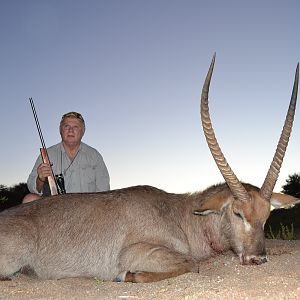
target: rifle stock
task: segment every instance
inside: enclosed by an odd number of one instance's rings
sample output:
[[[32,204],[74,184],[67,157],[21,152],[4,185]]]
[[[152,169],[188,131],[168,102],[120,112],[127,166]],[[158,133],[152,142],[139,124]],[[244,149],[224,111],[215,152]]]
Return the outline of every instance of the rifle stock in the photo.
[[[52,174],[51,175],[47,177],[50,189],[51,195],[57,195],[58,193],[56,182],[52,170]],[[43,162],[49,164],[51,168],[51,165],[49,159],[47,155],[46,150],[45,148],[40,148],[40,151]]]

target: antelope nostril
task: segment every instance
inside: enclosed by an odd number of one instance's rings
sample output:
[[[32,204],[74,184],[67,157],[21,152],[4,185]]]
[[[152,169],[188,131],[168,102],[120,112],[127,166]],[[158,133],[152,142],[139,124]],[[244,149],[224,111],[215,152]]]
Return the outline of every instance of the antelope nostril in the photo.
[[[268,260],[266,256],[261,258],[261,263],[266,263]]]
[[[241,264],[248,265],[259,265],[263,263],[266,263],[268,260],[266,256],[246,256],[242,255],[240,256],[241,262]]]
[[[265,256],[263,257],[255,257],[251,258],[249,262],[251,263],[249,264],[257,265],[261,265],[259,264],[265,263],[267,262],[267,258]]]

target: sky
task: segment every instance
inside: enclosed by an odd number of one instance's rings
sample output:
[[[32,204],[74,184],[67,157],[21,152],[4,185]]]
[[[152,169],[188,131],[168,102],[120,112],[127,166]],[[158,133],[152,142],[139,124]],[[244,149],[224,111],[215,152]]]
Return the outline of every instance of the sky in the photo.
[[[212,56],[216,51],[216,61],[209,97],[210,112],[216,135],[222,150],[230,165],[239,179],[261,187],[274,154],[284,121],[290,99],[296,66],[300,59],[299,18],[300,6],[299,0],[277,1],[242,1],[144,0],[0,0],[0,87],[1,110],[0,184],[9,186],[26,181],[39,152],[40,142],[28,98],[33,98],[46,145],[50,146],[60,141],[58,126],[62,115],[69,111],[78,111],[85,117],[86,131],[83,141],[95,148],[101,153],[109,170],[112,189],[142,184],[152,185],[170,192],[178,193],[200,191],[223,180],[208,149],[200,122],[199,107],[201,90]],[[289,175],[300,172],[299,158],[300,138],[300,112],[298,108],[290,141],[275,190],[279,192]]]

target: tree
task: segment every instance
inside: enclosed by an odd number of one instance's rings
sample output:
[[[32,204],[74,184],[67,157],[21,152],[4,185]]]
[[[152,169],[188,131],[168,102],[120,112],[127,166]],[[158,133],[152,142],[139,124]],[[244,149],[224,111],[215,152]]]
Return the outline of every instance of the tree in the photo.
[[[294,229],[294,239],[300,239],[300,205],[296,205],[288,209],[284,208],[280,209],[272,210],[269,218],[266,223],[265,227],[265,231],[268,236],[271,227],[273,233],[277,236],[284,226],[290,229],[292,225]],[[290,176],[286,180],[286,184],[282,186],[282,193],[286,194],[300,198],[300,173],[296,173]]]
[[[289,177],[286,181],[286,184],[282,186],[282,193],[294,196],[300,198],[300,173],[296,173],[292,175],[289,175]]]
[[[10,207],[20,204],[25,195],[29,193],[29,191],[26,183],[20,183],[11,187],[7,187],[3,185],[0,185],[0,211],[1,211]]]

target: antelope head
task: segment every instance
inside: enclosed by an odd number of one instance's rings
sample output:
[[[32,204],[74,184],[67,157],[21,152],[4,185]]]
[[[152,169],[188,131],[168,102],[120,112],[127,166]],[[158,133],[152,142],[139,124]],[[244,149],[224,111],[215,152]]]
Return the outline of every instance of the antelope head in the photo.
[[[207,143],[214,159],[226,183],[229,188],[222,196],[218,195],[210,197],[195,214],[206,215],[213,213],[217,213],[221,214],[226,233],[231,247],[239,256],[242,264],[260,264],[267,261],[265,246],[264,225],[270,214],[270,205],[278,207],[290,204],[294,204],[300,201],[291,196],[273,192],[281,167],[290,136],[294,118],[296,106],[299,76],[299,62],[297,66],[291,99],[282,132],[277,147],[276,151],[264,181],[260,189],[248,184],[241,183],[236,176],[227,162],[219,146],[213,129],[209,112],[208,101],[209,88],[215,61],[215,55],[214,55],[207,75],[203,87],[201,97],[201,116],[202,124]]]

